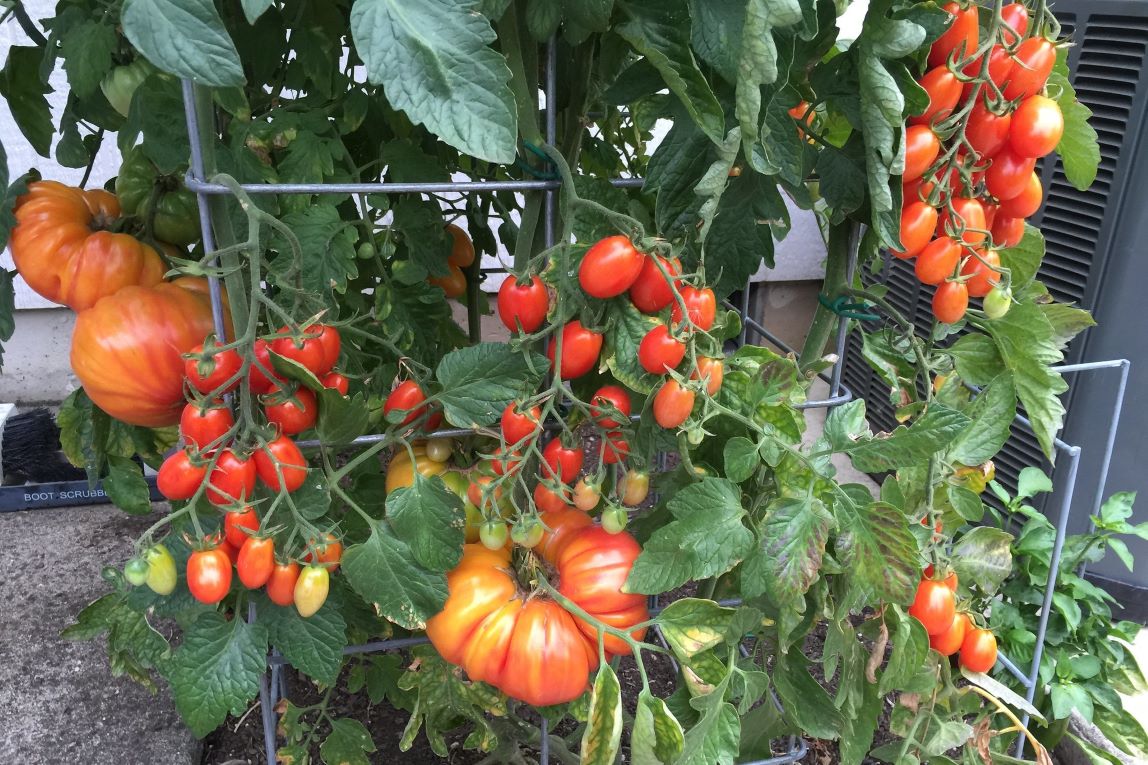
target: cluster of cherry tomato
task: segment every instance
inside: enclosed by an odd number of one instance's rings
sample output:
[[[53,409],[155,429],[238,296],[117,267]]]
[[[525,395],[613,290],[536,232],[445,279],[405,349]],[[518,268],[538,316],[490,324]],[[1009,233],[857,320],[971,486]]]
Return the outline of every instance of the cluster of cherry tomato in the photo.
[[[1011,292],[999,251],[1017,245],[1024,235],[1025,219],[1038,211],[1044,194],[1035,162],[1057,148],[1064,130],[1064,118],[1056,101],[1042,94],[1056,59],[1054,43],[1040,36],[1024,37],[1029,27],[1028,11],[1022,3],[1007,4],[1002,10],[1003,30],[987,54],[977,55],[980,32],[977,6],[948,2],[943,8],[953,16],[950,25],[929,51],[928,69],[918,80],[930,100],[924,112],[910,118],[905,135],[906,153],[900,237],[903,249],[892,253],[902,259],[916,258],[915,271],[921,283],[937,286],[932,303],[936,320],[953,324],[965,315],[970,297],[983,298],[983,310],[990,319],[1004,316],[1011,304]],[[953,114],[963,115],[954,125]]]
[[[473,244],[465,231],[452,223],[445,227],[452,239],[452,250],[448,260],[448,276],[427,278],[429,283],[442,288],[448,298],[457,298],[465,294],[467,284],[466,277],[462,270],[472,265],[476,256]]]
[[[997,642],[991,631],[976,626],[968,612],[957,612],[956,593],[959,579],[954,571],[942,580],[933,578],[934,571],[931,564],[925,571],[917,589],[914,601],[908,610],[909,614],[921,622],[929,635],[930,646],[940,654],[947,657],[957,654],[960,665],[973,672],[987,672],[995,665],[997,657]]]

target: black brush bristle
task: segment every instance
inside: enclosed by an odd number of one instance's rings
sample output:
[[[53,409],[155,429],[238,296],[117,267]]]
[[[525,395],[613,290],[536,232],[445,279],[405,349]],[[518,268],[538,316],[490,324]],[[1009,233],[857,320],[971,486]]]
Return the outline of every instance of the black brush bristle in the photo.
[[[38,408],[24,412],[19,412],[6,420],[3,426],[2,446],[0,452],[5,483],[46,482],[84,479],[85,472],[69,464],[61,451],[59,430],[52,413],[47,408]]]

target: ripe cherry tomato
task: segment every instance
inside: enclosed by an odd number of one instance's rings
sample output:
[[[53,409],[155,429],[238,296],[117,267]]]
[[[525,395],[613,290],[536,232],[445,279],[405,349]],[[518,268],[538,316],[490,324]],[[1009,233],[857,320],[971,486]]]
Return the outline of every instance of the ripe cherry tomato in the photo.
[[[221,452],[208,478],[206,493],[208,500],[214,504],[224,506],[237,501],[242,502],[254,493],[256,475],[254,462],[246,458],[240,458],[231,448]]]
[[[940,635],[951,626],[955,613],[955,599],[953,593],[942,582],[924,578],[919,584],[913,604],[908,608],[908,613],[922,623],[929,635]]]
[[[591,408],[591,413],[598,425],[605,429],[617,428],[628,422],[632,411],[632,405],[629,393],[622,387],[615,385],[605,385],[598,389],[590,400]]]
[[[622,504],[633,507],[640,505],[645,501],[649,493],[650,479],[649,474],[643,471],[629,470],[623,477],[619,488]]]
[[[277,334],[282,336],[274,338],[270,343],[270,351],[296,362],[318,376],[326,373],[330,368],[324,369],[327,357],[327,351],[319,339],[319,333],[315,327],[309,327],[293,332],[289,326],[281,326]]]
[[[965,135],[975,152],[982,158],[989,158],[993,156],[1008,142],[1010,129],[1013,117],[1011,113],[1000,115],[994,114],[983,102],[979,102],[973,108],[969,116]]]
[[[155,593],[165,597],[175,590],[177,579],[175,562],[169,550],[162,544],[155,544],[144,553],[144,559],[147,564],[146,584]]]
[[[998,285],[985,296],[983,302],[983,309],[987,318],[995,320],[1001,318],[1008,313],[1011,307],[1012,297],[1011,289],[1007,288],[1003,289]]]
[[[997,641],[992,632],[986,629],[972,628],[966,634],[960,648],[959,661],[960,665],[974,672],[989,672],[997,661]]]
[[[667,370],[676,368],[681,362],[686,352],[686,347],[684,342],[672,336],[668,326],[661,323],[650,330],[643,338],[639,346],[638,356],[641,366],[648,372],[652,374],[664,374]]]
[[[293,600],[296,608],[301,617],[307,618],[318,612],[326,600],[329,592],[330,582],[330,575],[326,568],[319,566],[309,566],[304,566],[294,586]]]
[[[321,379],[322,385],[326,388],[335,390],[345,397],[349,392],[349,381],[347,377],[337,372],[330,372]]]
[[[572,446],[563,445],[561,438],[553,438],[545,447],[542,452],[544,464],[542,468],[543,477],[556,479],[567,484],[571,483],[582,469],[584,456],[579,444]]]
[[[567,323],[562,330],[562,360],[560,373],[563,380],[579,377],[593,370],[598,361],[603,341],[603,335],[587,329],[577,319]],[[553,367],[556,353],[556,343],[553,338],[548,345],[548,356]]]
[[[1020,157],[1013,152],[1008,145],[995,154],[986,175],[986,185],[989,192],[1003,202],[1021,194],[1025,189],[1035,168],[1036,158]]]
[[[222,438],[234,425],[234,418],[229,408],[217,401],[201,406],[190,402],[185,406],[180,418],[180,432],[186,443],[202,450],[213,444],[218,447]]]
[[[1044,87],[1050,75],[1056,59],[1055,48],[1051,42],[1041,37],[1031,37],[1020,43],[1015,55],[1015,62],[1009,74],[1009,80],[1003,91],[1004,97],[1011,101],[1028,97],[1041,91]]]
[[[985,218],[984,208],[979,200],[962,197],[951,199],[951,209],[947,208],[942,214],[938,226],[938,235],[947,235],[956,238],[960,229],[959,239],[965,243],[974,246],[980,245],[987,236],[988,227]]]
[[[962,247],[949,236],[941,236],[931,242],[918,256],[915,266],[915,272],[917,277],[923,284],[936,285],[953,276],[961,256]]]
[[[332,533],[327,533],[323,541],[319,542],[311,540],[316,552],[313,556],[309,551],[304,557],[305,562],[323,566],[329,571],[334,572],[339,568],[344,547],[341,541]]]
[[[989,55],[989,77],[998,88],[1002,88],[1012,69],[1014,62],[1007,49],[1003,45],[993,45]],[[970,61],[964,68],[962,73],[968,78],[981,77],[984,60],[983,54]],[[962,101],[970,97],[975,86],[974,82],[963,83]],[[986,86],[982,86],[980,103],[988,92]]]
[[[537,546],[543,539],[545,529],[542,523],[536,518],[526,518],[514,524],[510,533],[512,542],[521,547],[529,549]]]
[[[449,224],[445,227],[452,240],[452,250],[447,262],[458,268],[466,268],[473,264],[475,257],[474,245],[466,231],[454,224]]]
[[[943,66],[951,59],[958,61],[974,52],[978,46],[979,36],[979,25],[976,5],[963,9],[958,2],[948,2],[942,8],[954,17],[947,30],[933,44],[928,55],[928,66],[933,67]]]
[[[201,603],[214,604],[222,600],[230,589],[232,578],[232,563],[224,551],[217,547],[193,551],[187,562],[186,572],[188,587],[193,597]]]
[[[242,365],[242,360],[235,348],[217,352],[214,337],[209,337],[205,350],[205,344],[198,345],[184,356],[184,365],[185,375],[192,387],[204,394],[209,394],[218,390],[218,394],[229,392],[238,385],[238,377],[223,389],[224,384],[239,372]]]
[[[383,410],[385,416],[393,412],[409,412],[401,421],[400,425],[408,425],[414,422],[426,412],[426,406],[418,406],[426,400],[426,395],[415,380],[408,380],[401,383],[390,393],[385,401]],[[393,418],[387,417],[388,421]]]
[[[992,236],[994,247],[1004,249],[1016,246],[1022,240],[1025,230],[1025,220],[998,215],[992,226]]]
[[[540,406],[534,406],[525,411],[520,411],[518,402],[512,402],[504,409],[501,419],[501,427],[503,438],[509,447],[523,442],[541,429],[541,420],[542,414]]]
[[[692,411],[695,401],[695,393],[690,389],[684,387],[674,379],[669,379],[664,383],[655,396],[653,406],[653,410],[656,422],[665,429],[677,428],[684,423]]]
[[[483,509],[494,510],[496,505],[502,500],[503,491],[501,485],[492,489],[488,486],[494,481],[493,477],[488,475],[479,475],[474,477],[467,490],[467,498],[475,506]]]
[[[637,279],[629,289],[630,299],[639,310],[648,313],[655,313],[662,310],[674,301],[674,294],[669,282],[663,275],[658,266],[659,262],[670,276],[678,276],[681,272],[680,261],[676,258],[666,258],[656,255],[649,255],[645,259]]]
[[[299,386],[289,395],[277,389],[272,391],[270,399],[264,403],[264,412],[269,422],[278,426],[283,434],[294,435],[313,427],[317,419],[318,407],[314,393],[309,389]]]
[[[552,490],[542,483],[538,483],[535,488],[533,494],[535,504],[540,512],[545,513],[559,512],[571,506],[557,493]]]
[[[273,538],[252,536],[247,538],[240,550],[236,567],[239,578],[243,585],[249,589],[256,589],[268,583],[275,567],[274,548]]]
[[[933,313],[939,322],[952,324],[963,318],[968,306],[968,290],[964,283],[952,281],[947,281],[938,286],[932,300]]]
[[[1038,211],[1043,201],[1043,187],[1038,174],[1034,171],[1030,176],[1023,191],[1011,199],[1001,202],[999,209],[1000,214],[1010,218],[1024,219],[1031,216]]]
[[[688,316],[693,325],[703,331],[708,331],[713,325],[716,318],[716,297],[712,289],[706,288],[698,289],[688,285],[680,289],[681,297],[686,306]],[[671,319],[675,326],[682,322],[682,313],[681,306],[675,299],[671,311]]]
[[[816,111],[810,109],[810,104],[803,100],[795,106],[788,109],[787,112],[793,119],[799,122],[804,122],[806,126],[812,126],[816,115]],[[799,125],[796,129],[799,138],[805,135],[803,127]],[[731,176],[735,174],[736,169],[740,175],[740,168],[733,168],[730,172]],[[811,139],[806,139],[811,142]]]
[[[274,370],[270,357],[270,344],[262,339],[257,339],[253,345],[253,353],[258,363],[253,362],[249,369],[248,386],[256,394],[266,393],[276,386],[284,384],[283,380],[274,374]],[[273,374],[269,377],[263,372],[264,368],[268,372]]]
[[[1013,31],[1005,30],[1003,36],[1006,43],[1012,45],[1024,36],[1028,29],[1029,23],[1029,15],[1027,7],[1023,3],[1018,1],[1002,7],[1001,16],[1004,21]]]
[[[914,257],[922,251],[932,238],[937,227],[938,221],[938,213],[936,209],[921,201],[909,201],[907,198],[902,210],[900,234],[901,243],[904,248],[902,251],[892,250],[892,254],[898,258],[905,259]]]
[[[259,530],[259,518],[254,509],[248,505],[239,510],[225,512],[223,526],[225,540],[237,549],[241,549],[244,544],[250,537],[249,532]]]
[[[490,550],[499,550],[505,547],[509,533],[507,525],[505,522],[494,520],[489,520],[484,522],[480,528],[479,534],[480,540],[483,546]]]
[[[431,284],[440,288],[443,290],[447,298],[457,298],[465,294],[467,286],[466,276],[461,269],[453,265],[448,265],[448,274],[445,276],[431,276],[427,281]]]
[[[722,358],[697,357],[697,367],[689,378],[693,380],[706,380],[706,391],[709,396],[716,395],[722,384],[724,376],[724,370]]]
[[[305,482],[308,471],[307,462],[296,443],[287,436],[282,434],[253,453],[253,460],[257,476],[266,485],[276,492],[282,488],[289,492],[294,492]],[[278,476],[282,473],[282,483]],[[278,473],[275,467],[278,462]]]
[[[533,333],[544,323],[549,307],[549,296],[546,286],[538,276],[532,276],[528,284],[520,285],[515,277],[509,275],[500,288],[497,300],[497,305],[500,318],[506,327],[512,332],[518,332],[520,323],[522,332]]]
[[[1064,119],[1060,108],[1056,101],[1045,96],[1037,94],[1025,99],[1014,113],[1010,130],[1009,141],[1010,147],[1018,156],[1039,158],[1048,155],[1058,146],[1064,131]]]
[[[186,500],[192,497],[206,478],[206,466],[202,464],[195,464],[188,450],[182,449],[167,457],[161,465],[157,475],[157,488],[163,496],[170,500]]]
[[[937,158],[940,151],[940,142],[937,136],[927,125],[913,125],[907,128],[905,135],[905,167],[902,179],[902,183],[912,181],[922,177]]]
[[[518,471],[521,467],[523,459],[521,450],[504,450],[499,448],[491,458],[490,463],[491,468],[496,475],[512,475]]]
[[[947,629],[939,634],[930,636],[930,646],[943,656],[951,656],[960,649],[968,629],[973,625],[967,613],[957,613]]]
[[[962,83],[947,66],[942,65],[931,69],[924,74],[919,81],[920,86],[925,90],[929,98],[929,104],[923,113],[909,119],[910,124],[928,125],[944,119],[950,115],[961,96],[963,88]]]
[[[596,483],[592,483],[582,478],[575,486],[573,497],[575,507],[585,512],[593,510],[599,503],[601,496],[601,487]]]
[[[615,464],[624,460],[629,454],[630,448],[628,442],[624,437],[621,431],[608,431],[600,446],[601,459],[604,464]]]
[[[337,328],[327,325],[315,324],[309,328],[312,333],[318,332],[318,341],[324,352],[323,362],[321,368],[322,372],[316,374],[321,378],[337,364],[341,353],[341,337]]]
[[[287,563],[276,563],[266,584],[266,592],[270,600],[280,606],[288,606],[294,603],[294,590],[300,574],[300,566],[295,561]]]
[[[643,267],[646,256],[635,248],[629,238],[621,235],[615,235],[600,240],[588,250],[579,267],[579,281],[584,291],[593,297],[604,299],[614,297],[621,294],[631,287],[637,279]]]
[[[975,255],[971,253],[961,270],[961,275],[970,277],[965,283],[970,297],[984,298],[1000,278],[1000,274],[992,267],[1000,268],[1000,255],[992,249],[986,252],[977,251]]]

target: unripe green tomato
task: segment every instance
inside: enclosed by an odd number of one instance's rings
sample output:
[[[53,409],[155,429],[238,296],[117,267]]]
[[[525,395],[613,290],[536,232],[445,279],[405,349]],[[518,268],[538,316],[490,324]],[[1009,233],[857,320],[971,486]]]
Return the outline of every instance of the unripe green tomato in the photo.
[[[479,535],[481,543],[490,550],[497,550],[501,549],[505,546],[508,536],[508,529],[506,523],[499,521],[490,520],[483,523],[479,531]]]
[[[522,547],[528,548],[532,548],[536,546],[541,542],[544,532],[544,528],[537,518],[527,518],[515,524],[511,532],[511,537],[514,543]]]
[[[158,169],[144,153],[141,146],[136,146],[125,154],[115,182],[115,189],[124,215],[145,216],[152,201],[153,191],[158,184],[162,190],[156,198],[153,231],[158,240],[184,246],[190,245],[200,239],[200,228],[197,199],[184,186],[178,177],[160,175]]]
[[[611,505],[602,512],[601,520],[601,524],[604,530],[611,534],[617,534],[624,530],[628,522],[628,516],[625,510],[621,507],[617,505]]]
[[[992,289],[983,299],[983,309],[986,315],[990,319],[997,319],[1001,318],[1007,314],[1011,307],[1012,297],[1011,289],[1007,288],[1002,289],[998,286]]]
[[[582,478],[575,486],[573,495],[574,505],[579,509],[586,512],[593,510],[599,503],[601,495],[601,489],[598,484],[589,482]]]
[[[649,490],[650,478],[648,474],[642,471],[630,470],[623,477],[620,489],[623,504],[631,507],[640,505],[646,500]]]
[[[147,582],[149,566],[146,560],[137,557],[130,560],[126,565],[124,571],[125,579],[133,586],[141,586]]]
[[[426,443],[426,456],[433,461],[438,462],[445,462],[450,459],[453,449],[453,441],[448,438],[431,438]]]
[[[690,445],[696,446],[701,444],[704,439],[706,434],[703,428],[699,426],[689,427],[687,431],[687,439]]]
[[[164,544],[157,544],[150,548],[144,555],[147,566],[146,585],[157,594],[165,596],[170,594],[174,591],[177,581],[176,562]]]
[[[140,85],[155,69],[142,57],[129,64],[116,67],[106,74],[101,83],[101,90],[115,111],[124,117],[128,116],[133,95]]]
[[[467,491],[470,483],[466,476],[459,471],[451,469],[441,474],[440,477],[448,489],[453,493],[465,500],[467,497]]]

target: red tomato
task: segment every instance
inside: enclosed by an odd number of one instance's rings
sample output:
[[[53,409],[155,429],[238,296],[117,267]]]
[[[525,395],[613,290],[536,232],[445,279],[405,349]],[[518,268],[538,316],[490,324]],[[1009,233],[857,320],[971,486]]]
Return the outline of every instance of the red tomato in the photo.
[[[624,437],[621,431],[608,431],[601,444],[600,449],[601,460],[605,464],[616,464],[621,462],[629,456],[630,448],[628,442]]]
[[[993,45],[989,55],[989,78],[998,88],[1002,88],[1012,69],[1014,62],[1007,49],[1003,45]],[[984,59],[982,54],[971,61],[964,67],[963,73],[966,78],[979,78],[982,74]],[[968,99],[971,95],[976,83],[967,81],[963,84],[962,95],[962,100]],[[983,104],[983,100],[988,92],[987,86],[982,85],[978,100]]]
[[[519,324],[523,332],[532,333],[542,326],[549,309],[549,294],[543,281],[537,276],[532,276],[529,283],[521,286],[512,274],[503,283],[498,293],[497,304],[500,319],[511,332],[519,332]]]
[[[508,450],[498,449],[490,460],[491,468],[496,475],[503,475],[512,474],[518,471],[523,460],[521,450]]]
[[[415,380],[408,380],[399,384],[388,396],[384,404],[384,417],[392,412],[409,412],[399,424],[404,426],[413,423],[427,411],[426,406],[418,406],[426,400],[426,395]]]
[[[996,638],[990,630],[974,628],[967,632],[960,648],[959,664],[973,672],[989,672],[996,663],[998,650]]]
[[[990,230],[992,227],[999,209],[999,205],[989,203],[982,201],[982,206],[984,210],[985,221]]]
[[[483,508],[498,512],[494,505],[501,501],[503,493],[501,485],[490,490],[489,486],[494,480],[490,475],[479,475],[474,477],[467,489],[467,499],[478,508]],[[484,503],[484,492],[486,495]]]
[[[960,649],[967,631],[973,625],[968,615],[964,613],[956,613],[949,627],[943,632],[930,636],[930,646],[943,656],[951,656]]]
[[[656,313],[674,302],[674,294],[669,282],[663,275],[658,266],[659,262],[669,275],[676,276],[681,273],[680,261],[676,258],[666,258],[656,255],[649,255],[645,259],[638,277],[629,290],[630,299],[639,310],[648,313]]]
[[[603,335],[587,329],[577,319],[567,323],[562,330],[562,346],[561,379],[570,379],[579,377],[593,370],[597,364],[603,341]],[[553,367],[556,351],[556,341],[552,339],[548,347],[548,356]]]
[[[549,513],[558,512],[571,506],[557,493],[547,487],[543,483],[538,483],[534,490],[534,502],[540,512],[544,513]]]
[[[225,513],[223,526],[225,540],[238,550],[243,546],[250,536],[248,531],[259,531],[259,517],[251,506],[244,506],[241,510],[229,511]]]
[[[665,429],[677,428],[684,423],[692,411],[695,401],[695,393],[690,389],[684,387],[674,379],[669,379],[664,383],[655,396],[653,404],[653,410],[656,422]]]
[[[262,339],[257,339],[253,345],[253,353],[256,360],[249,368],[248,385],[252,392],[258,394],[267,393],[274,387],[283,385],[284,381],[275,374],[270,357],[270,344]],[[270,374],[270,378],[263,370]]]
[[[218,548],[193,551],[187,562],[186,572],[188,587],[193,597],[201,603],[214,604],[222,600],[230,589],[232,577],[232,564],[226,553]]]
[[[239,372],[243,362],[235,348],[219,352],[213,337],[209,337],[206,352],[204,344],[198,345],[185,355],[184,373],[192,387],[205,395],[218,391],[218,395],[231,391],[238,385],[238,377],[224,388],[224,384]]]
[[[907,182],[915,180],[923,176],[936,159],[940,151],[940,142],[937,136],[927,125],[912,125],[905,131],[905,166],[902,181]]]
[[[953,593],[941,582],[925,578],[919,584],[913,604],[908,608],[908,613],[922,623],[929,635],[937,635],[946,631],[952,624],[955,613],[955,599]]]
[[[508,446],[512,446],[520,443],[540,430],[542,413],[540,406],[534,406],[524,412],[520,410],[518,403],[512,402],[504,409],[501,419],[501,426],[503,438]]]
[[[968,306],[968,291],[965,284],[953,281],[947,281],[938,286],[932,300],[933,313],[939,322],[951,324],[959,321],[964,315]]]
[[[343,375],[337,372],[330,372],[321,379],[322,385],[326,388],[335,390],[345,397],[349,392],[349,380]]]
[[[211,444],[220,446],[222,437],[230,431],[235,421],[230,409],[219,401],[202,406],[192,403],[186,404],[180,419],[180,432],[187,444],[193,445],[203,451]]]
[[[434,276],[427,279],[429,283],[442,289],[447,298],[457,298],[462,296],[466,292],[467,284],[466,276],[461,269],[456,266],[448,264],[448,274],[445,276]]]
[[[970,255],[961,270],[961,276],[971,276],[965,283],[970,297],[980,298],[985,297],[999,279],[1001,275],[991,267],[1000,267],[1000,258],[998,253],[992,249],[986,252]]]
[[[639,623],[648,617],[646,597],[640,594],[622,592],[623,587],[635,560],[641,552],[641,547],[631,535],[623,533],[611,534],[600,526],[589,526],[571,537],[561,548],[554,563],[560,574],[559,592],[593,616],[614,626],[622,627]],[[630,646],[618,637],[606,634],[604,638],[604,649],[611,654],[624,655],[630,653]],[[597,628],[580,619],[576,619],[585,636],[597,644]],[[643,630],[632,634],[638,640],[645,634]]]
[[[638,278],[642,270],[646,256],[635,248],[627,236],[615,235],[600,240],[588,250],[579,267],[579,281],[584,291],[593,297],[604,299],[614,297],[621,294],[631,287]]]
[[[686,347],[684,342],[672,336],[668,326],[661,323],[650,330],[643,338],[639,346],[638,356],[641,366],[648,372],[652,374],[664,374],[667,370],[675,368],[681,363],[686,351]]]
[[[1009,45],[1015,44],[1019,39],[1023,38],[1028,29],[1029,23],[1029,15],[1027,7],[1021,2],[1015,2],[1003,7],[1001,14],[1003,21],[1013,30],[1005,29],[1003,35],[1005,42]]]
[[[1043,187],[1038,174],[1033,171],[1023,191],[1017,196],[1002,202],[999,207],[1000,214],[1006,217],[1023,219],[1029,217],[1038,211],[1043,201]]]
[[[1010,146],[1017,155],[1023,157],[1044,157],[1053,151],[1059,143],[1064,131],[1064,119],[1060,108],[1056,101],[1040,94],[1025,99],[1014,113],[1010,130],[1009,141]]]
[[[1020,43],[1015,55],[1015,62],[1009,74],[1009,80],[1003,91],[1004,97],[1011,101],[1026,98],[1041,91],[1044,87],[1050,75],[1056,60],[1056,52],[1052,42],[1040,37],[1031,37]]]
[[[1007,217],[999,214],[992,227],[992,237],[995,248],[1005,249],[1016,246],[1024,236],[1025,228],[1025,223],[1023,219]]]
[[[275,567],[274,548],[273,538],[252,536],[247,538],[243,545],[240,549],[236,566],[239,578],[243,585],[249,589],[256,589],[268,583]]]
[[[236,501],[243,501],[254,493],[256,475],[254,463],[250,459],[240,458],[231,448],[220,452],[214,468],[209,475],[206,494],[209,501],[217,505],[229,505]]]
[[[1035,168],[1036,158],[1022,157],[1015,154],[1008,145],[995,155],[986,175],[986,185],[989,192],[1002,202],[1020,195],[1025,189]]]
[[[954,17],[947,30],[933,43],[928,56],[929,67],[943,66],[951,59],[958,61],[974,52],[978,46],[979,38],[979,26],[976,4],[963,10],[958,2],[948,2],[942,8]]]
[[[300,566],[295,562],[289,562],[284,564],[276,563],[266,584],[266,591],[270,600],[279,606],[291,606],[294,601],[294,591],[300,572]]]
[[[170,500],[184,500],[192,498],[206,477],[206,466],[193,461],[189,451],[184,449],[171,454],[161,465],[157,475],[157,488],[163,496]]]
[[[974,246],[981,244],[986,237],[988,228],[985,219],[984,208],[979,200],[969,198],[959,197],[951,200],[951,209],[947,207],[941,215],[941,220],[938,226],[938,235],[959,236],[962,242]]]
[[[706,288],[698,289],[688,285],[679,290],[682,300],[685,304],[690,321],[700,330],[707,331],[713,326],[716,318],[716,297],[712,289]],[[672,322],[676,325],[682,322],[682,313],[681,306],[675,299],[671,311]]]
[[[218,543],[217,549],[224,553],[233,567],[237,564],[239,553],[239,549],[237,548],[225,539]]]
[[[924,74],[919,81],[920,86],[928,93],[929,104],[923,113],[908,119],[911,125],[927,125],[944,119],[951,114],[962,94],[962,84],[947,66],[942,65],[931,69]]]
[[[593,525],[593,519],[584,511],[566,505],[557,510],[545,513],[540,517],[546,527],[542,540],[536,549],[545,561],[556,561],[566,547],[576,535],[586,528]]]
[[[966,137],[976,153],[983,158],[989,158],[993,156],[1007,143],[1012,122],[1012,115],[1007,113],[1003,115],[995,114],[981,101],[974,106],[969,116],[966,128]]]
[[[289,492],[294,492],[305,482],[308,470],[307,462],[296,443],[287,436],[282,434],[253,453],[253,460],[258,478],[273,490],[278,491],[282,488]],[[278,462],[278,473],[275,467]],[[282,473],[282,484],[279,477]]]
[[[278,426],[282,433],[292,435],[300,433],[314,426],[318,413],[317,401],[314,393],[308,389],[300,386],[289,395],[279,390],[273,390],[268,401],[264,402],[264,410],[267,420],[271,423]]]
[[[908,259],[914,257],[922,251],[932,238],[938,224],[938,213],[936,209],[920,201],[906,201],[902,209],[900,235],[901,243],[904,248],[902,251],[892,250],[893,255],[902,259]]]
[[[452,250],[448,260],[450,264],[460,268],[467,268],[475,261],[475,251],[473,243],[465,230],[454,224],[447,224],[446,231],[450,234],[452,241]]]
[[[632,405],[629,393],[622,387],[615,385],[605,385],[598,389],[590,400],[591,408],[591,413],[598,425],[607,429],[620,427],[629,421],[632,410]]]
[[[341,351],[341,337],[339,331],[333,326],[317,324],[310,327],[310,332],[318,332],[318,341],[324,352],[321,372],[316,374],[321,378],[337,364]]]
[[[722,384],[724,376],[724,369],[722,359],[717,358],[697,357],[697,367],[691,375],[690,379],[695,380],[706,379],[706,391],[709,396],[716,395]]]
[[[915,266],[915,272],[917,277],[923,284],[936,285],[953,276],[961,256],[962,247],[949,236],[941,236],[931,242],[918,256]]]
[[[545,447],[542,452],[544,465],[542,469],[543,475],[548,478],[554,478],[568,484],[576,478],[582,467],[584,456],[580,444],[569,447],[564,445],[560,438],[554,438]]]
[[[277,330],[280,336],[272,340],[269,347],[272,352],[296,362],[318,376],[325,374],[331,368],[326,366],[329,351],[320,340],[318,328],[310,327],[294,332],[286,325]]]
[[[322,566],[332,572],[336,571],[339,567],[344,547],[341,541],[333,533],[327,533],[322,543],[311,540],[312,545],[315,549],[316,554],[307,553],[303,558],[307,562]]]

